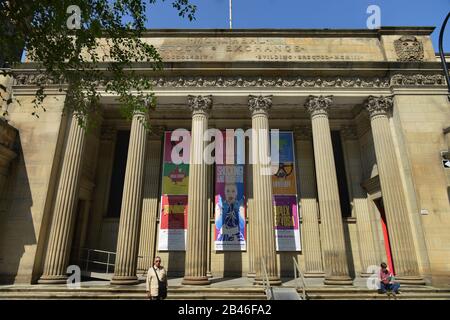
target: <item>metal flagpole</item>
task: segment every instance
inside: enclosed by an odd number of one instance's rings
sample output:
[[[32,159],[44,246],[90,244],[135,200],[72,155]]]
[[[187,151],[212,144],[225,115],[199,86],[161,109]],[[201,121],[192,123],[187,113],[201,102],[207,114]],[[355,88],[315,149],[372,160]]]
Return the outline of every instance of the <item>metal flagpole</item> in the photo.
[[[229,28],[232,29],[232,0],[229,0]]]

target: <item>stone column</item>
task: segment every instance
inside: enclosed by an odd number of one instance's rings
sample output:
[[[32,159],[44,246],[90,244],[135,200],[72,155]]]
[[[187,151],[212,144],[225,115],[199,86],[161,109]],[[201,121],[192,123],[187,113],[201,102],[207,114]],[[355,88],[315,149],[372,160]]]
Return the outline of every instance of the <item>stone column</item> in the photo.
[[[146,273],[148,269],[152,266],[155,254],[156,232],[156,223],[158,215],[159,187],[159,183],[161,179],[161,151],[162,143],[161,138],[164,131],[159,128],[152,127],[151,130],[156,133],[148,137],[145,163],[144,186],[143,193],[142,210],[141,227],[139,249],[138,269],[139,273]]]
[[[117,285],[138,284],[137,274],[136,276],[139,245],[139,239],[141,220],[142,196],[145,156],[147,137],[147,133],[144,122],[146,115],[141,112],[135,112],[132,120],[124,184],[117,245],[114,275],[110,284]]]
[[[188,102],[189,106],[192,111],[192,120],[189,175],[187,233],[187,242],[185,266],[185,275],[182,283],[185,285],[203,285],[211,283],[207,276],[207,259],[208,223],[210,223],[208,205],[208,178],[207,165],[204,160],[203,156],[205,145],[203,138],[205,132],[208,128],[208,114],[212,106],[212,96],[188,96]]]
[[[253,181],[252,177],[253,169],[252,165],[249,160],[245,166],[246,200],[247,201],[246,214],[248,223],[247,224],[247,243],[248,265],[248,270],[247,277],[254,278],[256,274],[255,272],[254,259],[254,244],[252,226],[253,226],[252,221],[253,217],[252,213],[253,211],[252,207],[253,199]],[[245,157],[246,161],[250,159],[251,145],[249,139],[245,139]],[[248,128],[244,131],[247,132]]]
[[[263,266],[264,263],[270,283],[274,285],[280,285],[281,281],[278,273],[274,226],[275,226],[273,206],[272,185],[271,177],[272,176],[270,163],[265,163],[264,159],[270,155],[268,112],[272,104],[272,96],[249,96],[249,108],[252,113],[252,150],[253,172],[253,182],[252,223],[251,230],[254,234],[252,238],[254,241],[254,263],[256,275],[255,278],[255,284],[261,284],[265,276]]]
[[[215,188],[214,183],[214,165],[207,165],[208,179],[208,227],[207,236],[208,234],[207,241],[207,278],[214,278],[211,271],[212,255],[212,233],[213,229],[211,221],[211,217],[214,217],[215,198],[214,192]]]
[[[76,215],[76,206],[78,201],[79,185],[85,144],[86,130],[79,126],[77,115],[73,114],[71,121],[68,138],[63,160],[56,197],[49,239],[43,273],[38,282],[41,283],[66,283],[67,279],[66,273],[71,250],[72,236]]]
[[[424,284],[423,279],[420,275],[417,258],[413,242],[413,236],[407,210],[406,200],[400,174],[400,169],[397,160],[393,140],[390,129],[388,114],[393,106],[393,96],[381,97],[370,96],[367,101],[366,106],[370,116],[371,125],[382,193],[383,200],[386,216],[395,273],[398,279],[405,283],[418,284]]]
[[[297,127],[294,131],[296,147],[296,159],[298,170],[299,192],[300,204],[302,216],[302,227],[303,251],[305,262],[305,268],[304,273],[305,277],[324,277],[321,246],[319,226],[319,213],[317,199],[317,190],[315,178],[314,159],[314,155],[312,143],[312,133],[310,127]]]
[[[247,277],[252,278],[256,276],[254,259],[255,253],[255,241],[253,236],[254,234],[253,230],[254,222],[253,197],[253,182],[252,175],[253,169],[251,164],[246,164],[246,180],[247,186],[246,184],[247,196],[247,217],[248,221],[247,228],[247,249],[249,264],[249,268],[248,272]],[[246,150],[250,150],[247,147]]]
[[[358,243],[361,265],[361,276],[367,277],[373,274],[368,270],[369,266],[378,266],[380,262],[377,257],[375,246],[376,241],[371,223],[371,217],[368,204],[368,199],[367,194],[362,187],[363,175],[361,163],[360,148],[356,128],[352,126],[346,126],[341,129],[343,139],[344,148],[346,155],[346,160],[348,167],[349,182],[350,187],[352,208],[356,221],[358,239]]]
[[[13,149],[17,134],[17,130],[11,126],[4,120],[0,117],[0,193],[1,193],[6,182],[8,174],[11,161],[17,156]]]
[[[332,96],[310,96],[306,101],[305,106],[311,116],[313,137],[314,154],[321,221],[323,234],[322,241],[322,245],[325,274],[325,284],[348,285],[352,285],[352,280],[349,276],[346,254],[345,242],[337,180],[328,115],[328,110],[332,102]]]

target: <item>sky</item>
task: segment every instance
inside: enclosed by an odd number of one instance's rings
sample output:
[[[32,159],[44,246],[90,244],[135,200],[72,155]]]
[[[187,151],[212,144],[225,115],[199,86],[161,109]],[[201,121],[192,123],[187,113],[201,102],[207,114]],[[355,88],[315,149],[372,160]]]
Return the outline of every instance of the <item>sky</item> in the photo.
[[[367,20],[370,14],[366,13],[369,5],[379,5],[381,12],[381,26],[435,26],[436,28],[432,35],[435,51],[438,52],[438,39],[441,26],[446,15],[450,10],[450,0],[312,0],[233,0],[233,29],[245,28],[326,28],[361,29],[367,28]],[[229,0],[189,0],[197,6],[196,21],[190,21],[186,18],[179,17],[177,11],[171,7],[172,0],[159,1],[155,4],[149,6],[147,12],[148,19],[147,28],[229,28]],[[448,22],[444,39],[444,48],[446,52],[450,52],[450,21]]]

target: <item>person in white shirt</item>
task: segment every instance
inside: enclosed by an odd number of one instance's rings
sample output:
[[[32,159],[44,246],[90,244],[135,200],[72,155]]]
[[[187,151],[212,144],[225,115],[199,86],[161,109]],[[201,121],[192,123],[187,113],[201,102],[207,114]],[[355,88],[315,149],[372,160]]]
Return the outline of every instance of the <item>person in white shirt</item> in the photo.
[[[166,298],[167,292],[167,278],[166,271],[162,265],[161,267],[161,257],[157,256],[154,261],[154,265],[148,269],[147,274],[146,283],[146,287],[148,298],[152,300],[162,300]]]

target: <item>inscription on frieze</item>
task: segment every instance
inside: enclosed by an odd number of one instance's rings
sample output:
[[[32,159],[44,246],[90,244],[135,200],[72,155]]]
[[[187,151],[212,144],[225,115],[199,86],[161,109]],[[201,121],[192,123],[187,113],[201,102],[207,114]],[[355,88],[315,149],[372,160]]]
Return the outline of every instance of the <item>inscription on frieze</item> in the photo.
[[[161,54],[164,61],[378,61],[384,59],[377,39],[364,38],[275,38],[239,37],[220,38],[216,37],[198,38],[169,37],[167,38],[148,38],[144,40],[155,46]]]

